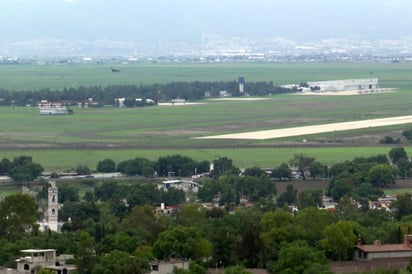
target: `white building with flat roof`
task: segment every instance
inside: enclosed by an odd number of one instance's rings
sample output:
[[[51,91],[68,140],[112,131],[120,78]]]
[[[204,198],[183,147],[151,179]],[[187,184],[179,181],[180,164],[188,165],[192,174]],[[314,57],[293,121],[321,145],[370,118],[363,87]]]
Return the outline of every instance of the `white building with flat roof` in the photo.
[[[67,265],[66,260],[75,258],[71,255],[64,255],[56,256],[56,249],[26,249],[24,250],[20,250],[23,256],[15,260],[17,265],[17,271],[13,272],[19,274],[35,274],[40,268],[49,269],[52,273],[61,274],[70,274],[76,271],[76,265]]]

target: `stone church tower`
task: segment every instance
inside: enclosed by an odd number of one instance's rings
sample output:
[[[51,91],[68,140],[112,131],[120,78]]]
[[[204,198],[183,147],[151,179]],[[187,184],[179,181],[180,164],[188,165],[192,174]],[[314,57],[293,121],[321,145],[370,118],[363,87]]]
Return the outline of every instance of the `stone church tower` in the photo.
[[[49,229],[56,232],[59,232],[58,213],[58,189],[54,181],[51,181],[50,184],[51,185],[48,189],[48,202],[47,217],[47,221]]]

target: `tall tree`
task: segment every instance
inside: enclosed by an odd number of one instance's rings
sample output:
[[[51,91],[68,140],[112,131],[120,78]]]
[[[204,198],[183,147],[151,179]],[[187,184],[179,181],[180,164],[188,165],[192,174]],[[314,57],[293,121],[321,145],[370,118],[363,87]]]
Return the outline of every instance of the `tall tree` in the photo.
[[[306,242],[302,241],[295,241],[295,242],[288,244],[283,245],[279,252],[279,256],[277,260],[272,267],[269,268],[269,273],[276,273],[299,274],[303,274],[309,268],[314,266],[323,265],[327,265],[327,261],[325,256],[323,252],[308,246]]]
[[[289,184],[288,185],[285,192],[283,193],[276,199],[278,207],[283,207],[285,204],[290,205],[295,204],[297,201],[297,189],[294,188],[293,185]]]
[[[401,159],[397,162],[397,174],[402,178],[407,178],[411,176],[412,163],[407,159],[405,158]]]
[[[13,180],[20,183],[26,182],[30,182],[37,178],[39,176],[40,176],[44,169],[41,165],[36,163],[32,162],[32,158],[29,156],[21,156],[17,158],[15,158],[12,163],[11,161],[9,168],[8,173]]]
[[[206,210],[201,204],[197,204],[195,203],[193,204],[189,204],[182,207],[177,214],[176,218],[176,222],[181,225],[186,226],[190,226],[201,227],[205,224],[206,220]]]
[[[272,177],[279,178],[279,180],[285,179],[289,179],[289,181],[292,177],[292,172],[288,164],[284,163],[282,163],[279,167],[275,168],[272,174]]]
[[[100,273],[109,274],[144,274],[149,272],[149,266],[148,262],[137,257],[133,256],[126,252],[117,250],[110,251],[111,252],[100,257],[99,263],[94,266],[92,273],[95,274],[102,274]]]
[[[345,259],[349,259],[352,254],[350,254],[355,244],[356,239],[356,235],[354,233],[354,229],[352,223],[347,221],[339,221],[336,223],[328,225],[325,229],[325,238],[321,241],[326,250],[330,252],[334,257],[340,261]]]
[[[327,188],[328,195],[332,196],[335,201],[337,201],[342,197],[347,194],[350,194],[352,190],[352,187],[349,179],[335,178],[329,182],[328,190]]]
[[[59,203],[65,204],[64,203],[67,201],[73,201],[71,202],[79,201],[78,189],[77,189],[74,187],[67,184],[61,184],[63,185],[59,185],[58,199]]]
[[[248,176],[261,177],[266,177],[267,175],[265,171],[258,167],[253,167],[251,168],[246,168],[244,172],[243,173],[244,176]]]
[[[108,159],[108,158],[98,162],[97,168],[96,168],[98,172],[108,173],[110,172],[114,172],[116,168],[116,166],[115,162],[111,159]]]
[[[79,237],[78,242],[78,247],[75,254],[75,261],[77,268],[78,274],[88,274],[92,273],[92,271],[96,263],[96,256],[94,246],[94,240],[87,232],[81,231],[78,236]]]
[[[392,203],[391,206],[392,211],[394,215],[397,220],[401,220],[402,217],[412,214],[412,194],[410,193],[406,193],[402,195],[398,195],[397,200]]]
[[[315,160],[315,158],[310,157],[303,154],[295,154],[293,159],[291,161],[290,159],[290,164],[295,167],[296,167],[298,171],[303,179],[304,180],[306,179],[306,175],[305,177],[306,172],[308,172],[312,164]]]
[[[394,184],[395,182],[395,178],[393,169],[389,166],[385,164],[379,164],[370,168],[367,174],[367,181],[371,184],[376,187],[383,187]]]
[[[322,197],[323,193],[322,190],[306,190],[308,191],[303,191],[299,193],[298,200],[298,206],[300,210],[311,207],[318,207],[322,206]]]
[[[14,194],[6,197],[4,199],[0,204],[0,237],[4,238],[8,240],[12,241],[23,238],[23,237],[36,232],[38,228],[36,224],[36,217],[37,207],[34,200],[29,196],[25,194]]]
[[[131,213],[124,218],[121,223],[121,230],[131,235],[135,235],[141,238],[145,243],[149,244],[153,244],[157,237],[159,233],[163,231],[167,224],[167,221],[163,217],[155,215],[154,208],[148,205],[144,205],[140,206],[136,206],[132,209]]]
[[[193,227],[189,227],[177,226],[169,229],[159,234],[159,236],[153,246],[153,251],[157,258],[162,259],[169,258],[172,254],[178,258],[197,259],[202,259],[207,257],[211,255],[212,251],[212,247],[211,243],[203,238],[200,233],[199,229]]]
[[[310,175],[312,178],[313,179],[326,176],[325,175],[325,169],[326,167],[319,162],[315,161],[313,162],[312,162],[309,168]]]
[[[330,212],[326,210],[322,210],[314,207],[309,207],[311,208],[306,208],[299,211],[295,217],[295,221],[297,226],[301,227],[304,232],[303,238],[313,247],[320,247],[320,240],[324,238],[324,233],[325,227],[337,221],[338,217],[337,215]]]
[[[392,148],[389,152],[389,158],[391,159],[392,163],[396,164],[402,159],[407,159],[408,157],[407,153],[403,147],[395,147],[397,148]]]
[[[211,176],[215,178],[217,178],[220,176],[225,174],[226,173],[231,172],[232,169],[237,169],[233,166],[232,161],[232,159],[226,157],[223,157],[213,160],[213,169],[211,172]]]

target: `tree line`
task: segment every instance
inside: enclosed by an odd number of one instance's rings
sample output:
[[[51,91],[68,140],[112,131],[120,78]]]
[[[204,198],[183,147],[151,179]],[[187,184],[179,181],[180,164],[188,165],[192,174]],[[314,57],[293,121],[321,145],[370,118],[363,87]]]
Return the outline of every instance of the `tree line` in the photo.
[[[55,90],[45,89],[25,91],[17,91],[0,89],[0,105],[7,106],[14,105],[18,106],[35,105],[42,100],[46,100],[50,102],[70,101],[75,102],[87,102],[91,97],[98,106],[115,105],[115,98],[129,98],[134,99],[138,98],[147,99],[152,99],[157,102],[162,101],[169,101],[173,99],[197,100],[205,98],[206,94],[211,97],[219,97],[219,92],[224,90],[235,96],[239,96],[238,84],[235,81],[207,82],[194,81],[196,82],[172,82],[164,84],[130,85],[112,85],[104,87],[98,86],[65,88],[62,90]],[[246,82],[245,87],[246,93],[252,96],[259,96],[291,92],[291,90],[274,85],[273,82]]]

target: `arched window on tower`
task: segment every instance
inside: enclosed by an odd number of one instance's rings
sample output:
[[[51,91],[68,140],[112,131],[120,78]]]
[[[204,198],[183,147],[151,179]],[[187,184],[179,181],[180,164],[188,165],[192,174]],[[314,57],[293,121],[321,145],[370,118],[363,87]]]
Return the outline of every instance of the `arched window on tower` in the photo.
[[[55,195],[53,195],[52,198],[52,202],[55,202]]]
[[[55,209],[52,209],[52,214],[55,215]]]

